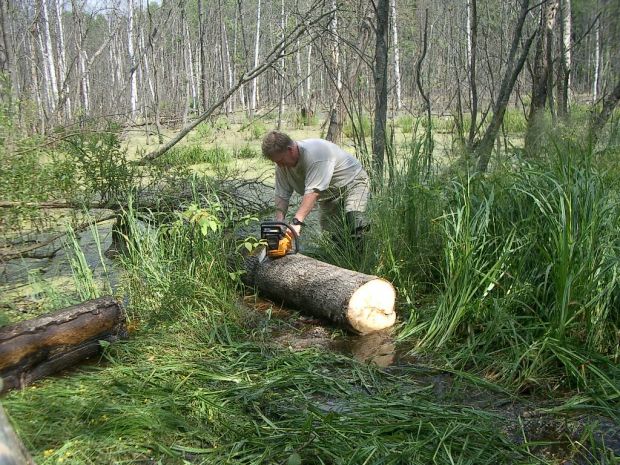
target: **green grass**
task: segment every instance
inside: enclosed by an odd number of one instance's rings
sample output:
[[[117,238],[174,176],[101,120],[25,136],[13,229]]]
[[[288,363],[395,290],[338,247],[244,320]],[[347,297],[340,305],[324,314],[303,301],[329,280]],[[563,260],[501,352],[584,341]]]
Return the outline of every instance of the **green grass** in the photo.
[[[225,234],[227,220],[219,220],[214,228],[200,229],[201,219],[218,213],[208,203],[168,226],[142,229],[129,211],[130,236],[129,253],[124,259],[124,291],[129,297],[128,316],[132,339],[107,347],[102,362],[55,379],[48,379],[26,390],[10,394],[2,402],[38,463],[134,463],[151,459],[171,463],[279,463],[299,457],[306,463],[398,463],[406,462],[494,464],[516,459],[529,464],[528,452],[510,442],[501,429],[503,419],[477,409],[448,401],[438,403],[427,383],[411,381],[418,371],[413,366],[396,373],[382,372],[337,354],[312,349],[297,353],[265,345],[260,330],[256,331],[238,305],[234,282],[229,276],[224,251],[232,248]]]

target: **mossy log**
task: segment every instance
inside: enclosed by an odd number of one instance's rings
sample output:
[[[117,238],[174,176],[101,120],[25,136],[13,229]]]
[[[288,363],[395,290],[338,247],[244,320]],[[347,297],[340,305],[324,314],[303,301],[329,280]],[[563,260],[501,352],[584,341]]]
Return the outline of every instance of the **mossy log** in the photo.
[[[368,275],[331,265],[301,254],[293,254],[275,259],[266,258],[262,261],[256,256],[246,257],[244,263],[246,272],[243,276],[244,282],[270,298],[305,313],[329,320],[356,333],[365,334],[391,327],[396,321],[395,304],[395,290],[389,282],[372,275]]]
[[[35,465],[35,463],[22,443],[12,428],[10,423],[2,407],[0,405],[0,464],[5,465]]]
[[[72,366],[78,362],[99,353],[102,346],[100,341],[113,342],[127,335],[123,310],[120,305],[111,297],[107,296],[78,304],[32,320],[23,321],[16,324],[0,328],[0,376],[4,382],[0,392],[23,387],[36,380]]]

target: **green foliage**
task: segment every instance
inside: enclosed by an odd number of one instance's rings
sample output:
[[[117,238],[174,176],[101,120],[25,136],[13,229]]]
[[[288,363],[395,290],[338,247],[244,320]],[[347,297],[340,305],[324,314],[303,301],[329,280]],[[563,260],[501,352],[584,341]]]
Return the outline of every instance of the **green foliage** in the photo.
[[[259,155],[258,151],[253,148],[249,145],[245,145],[244,147],[235,151],[235,158],[242,159],[250,159],[259,157]]]
[[[109,124],[107,131],[89,132],[82,132],[65,137],[63,147],[75,166],[76,178],[81,190],[81,194],[87,197],[95,196],[104,201],[109,201],[126,198],[133,186],[136,172],[135,167],[130,163],[126,150],[121,148],[118,132],[119,128]]]
[[[397,127],[399,127],[403,134],[409,134],[413,132],[414,124],[414,117],[411,115],[404,115],[398,117],[396,123]]]
[[[620,394],[613,386],[620,374],[609,366],[610,360],[618,357],[615,335],[619,328],[620,263],[617,259],[620,236],[618,193],[610,195],[601,175],[592,165],[590,152],[575,146],[561,146],[535,164],[518,166],[516,170],[499,172],[488,178],[476,176],[446,185],[442,196],[446,199],[443,215],[426,218],[440,224],[443,259],[438,265],[441,272],[438,302],[406,326],[402,336],[422,335],[419,347],[436,350],[445,346],[459,349],[450,356],[454,363],[481,363],[482,354],[495,353],[486,362],[489,370],[508,381],[526,384],[550,377],[563,377],[568,385],[599,390],[612,397]]]
[[[504,129],[507,133],[514,134],[524,134],[527,128],[527,122],[524,114],[521,109],[513,108],[508,108],[505,112],[503,122]]]
[[[246,132],[247,136],[246,137],[250,140],[258,140],[262,138],[267,132],[267,127],[265,123],[262,119],[255,119],[249,123],[246,128]]]
[[[203,140],[212,138],[213,133],[213,129],[212,125],[208,122],[202,122],[197,126],[195,130],[198,137],[198,138]]]
[[[370,118],[367,114],[363,113],[358,113],[353,116],[353,119],[347,118],[344,123],[342,131],[345,136],[349,138],[366,137],[370,136],[371,134],[372,123]]]
[[[302,129],[308,126],[314,126],[318,125],[319,121],[318,116],[314,113],[310,114],[306,113],[305,115],[300,112],[295,111],[289,119],[293,121],[293,124],[296,129]]]

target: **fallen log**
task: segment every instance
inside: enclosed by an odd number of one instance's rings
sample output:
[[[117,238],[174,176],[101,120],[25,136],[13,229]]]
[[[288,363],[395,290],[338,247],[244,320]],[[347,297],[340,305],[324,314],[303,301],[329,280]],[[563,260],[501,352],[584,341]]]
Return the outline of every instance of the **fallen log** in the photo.
[[[0,464],[5,465],[35,465],[35,463],[22,443],[12,428],[10,423],[1,405],[0,408]]]
[[[21,388],[41,378],[74,365],[78,362],[99,353],[102,347],[101,341],[112,342],[125,337],[127,333],[122,308],[112,297],[107,296],[78,304],[35,319],[0,328],[0,376],[4,381],[0,393],[15,388]]]
[[[394,308],[395,300],[395,290],[390,283],[377,277],[337,267],[301,254],[294,254],[275,259],[266,258],[261,262],[256,255],[244,259],[245,273],[241,276],[245,284],[254,287],[261,293],[275,300],[302,312],[327,319],[356,333],[365,334],[390,327],[395,323],[396,315]]]

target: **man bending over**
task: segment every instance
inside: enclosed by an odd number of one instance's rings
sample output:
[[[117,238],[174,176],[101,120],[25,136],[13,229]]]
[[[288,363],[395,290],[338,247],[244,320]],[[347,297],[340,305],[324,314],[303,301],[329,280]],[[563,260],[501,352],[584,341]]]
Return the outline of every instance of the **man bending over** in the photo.
[[[357,159],[331,142],[321,139],[309,139],[294,141],[286,134],[275,130],[268,133],[262,141],[262,154],[276,164],[275,177],[275,191],[276,221],[284,221],[293,190],[302,196],[302,201],[291,222],[299,235],[305,219],[318,201],[321,229],[329,232],[340,245],[342,236],[347,229],[357,245],[361,245],[362,235],[369,225],[365,214],[369,195],[369,181],[368,176]]]

